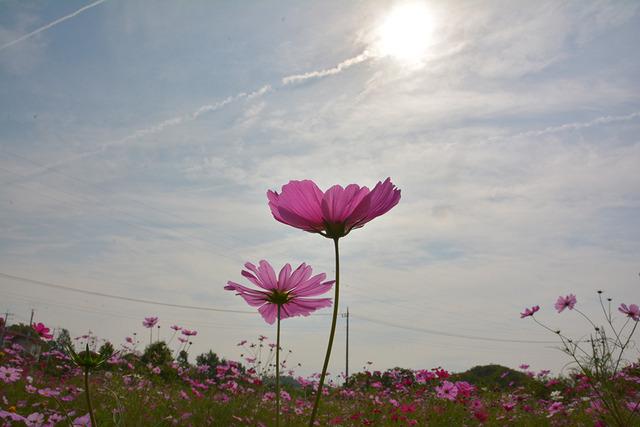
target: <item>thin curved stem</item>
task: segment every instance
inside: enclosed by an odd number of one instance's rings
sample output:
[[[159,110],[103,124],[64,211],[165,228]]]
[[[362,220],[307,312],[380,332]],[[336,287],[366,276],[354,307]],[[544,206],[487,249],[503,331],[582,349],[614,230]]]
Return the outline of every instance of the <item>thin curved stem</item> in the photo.
[[[92,427],[97,427],[97,424],[93,410],[90,394],[89,383],[89,368],[85,366],[84,371],[84,376],[85,394],[89,413],[90,417]]]
[[[332,322],[328,344],[322,371],[319,382],[313,409],[312,410],[309,426],[313,426],[315,422],[316,417],[326,374],[328,367],[335,333],[339,303],[339,249],[338,238],[334,238],[335,262],[335,289],[334,294]]]
[[[276,426],[279,427],[280,423],[280,370],[279,372],[280,366],[279,354],[280,352],[280,332],[281,310],[281,305],[278,305],[277,314],[277,329],[276,352]]]

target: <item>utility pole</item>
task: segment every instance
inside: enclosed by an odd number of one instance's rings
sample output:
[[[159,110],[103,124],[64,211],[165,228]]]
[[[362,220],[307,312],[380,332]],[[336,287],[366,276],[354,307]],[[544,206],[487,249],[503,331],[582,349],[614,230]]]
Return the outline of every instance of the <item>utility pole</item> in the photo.
[[[0,331],[0,346],[1,348],[4,344],[4,340],[5,332],[7,328],[8,324],[8,317],[14,314],[8,312],[8,309],[4,314],[4,320],[2,324],[2,327]]]
[[[349,374],[349,308],[347,307],[346,313],[342,313],[342,317],[346,318],[346,339],[345,370],[345,384],[349,383],[348,382]]]

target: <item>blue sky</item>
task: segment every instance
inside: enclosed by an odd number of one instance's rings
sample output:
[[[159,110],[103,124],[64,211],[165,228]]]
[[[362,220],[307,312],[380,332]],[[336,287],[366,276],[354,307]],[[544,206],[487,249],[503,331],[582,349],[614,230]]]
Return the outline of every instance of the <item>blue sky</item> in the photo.
[[[584,311],[598,315],[594,291],[604,288],[617,302],[638,303],[640,236],[640,112],[639,5],[634,1],[514,2],[423,1],[431,25],[421,56],[408,62],[380,49],[380,24],[405,2],[168,2],[106,0],[17,43],[11,42],[92,3],[79,1],[0,1],[0,66],[0,272],[100,292],[181,304],[245,310],[244,301],[222,289],[227,280],[240,280],[241,263],[265,258],[275,264],[308,262],[317,270],[333,274],[331,242],[275,222],[268,210],[265,193],[293,179],[313,178],[323,189],[338,182],[371,186],[389,175],[403,192],[399,206],[343,240],[343,307],[351,307],[352,370],[371,360],[377,368],[441,366],[455,370],[492,362],[559,370],[566,362],[554,345],[503,343],[447,337],[374,323],[370,320],[463,335],[508,339],[554,340],[517,314],[526,306],[541,304],[540,318],[579,337],[589,331],[575,313],[554,314],[552,304],[559,294],[575,293]],[[141,326],[142,316],[158,315],[165,328],[174,322],[199,330],[193,353],[211,349],[229,358],[238,358],[237,341],[274,332],[256,315],[209,313],[149,306],[63,292],[0,277],[0,306],[23,321],[33,307],[38,320],[80,334],[88,329],[117,343]],[[329,322],[327,315],[286,321],[283,338],[306,374],[320,369]],[[334,372],[342,369],[343,333],[341,324],[332,364]]]

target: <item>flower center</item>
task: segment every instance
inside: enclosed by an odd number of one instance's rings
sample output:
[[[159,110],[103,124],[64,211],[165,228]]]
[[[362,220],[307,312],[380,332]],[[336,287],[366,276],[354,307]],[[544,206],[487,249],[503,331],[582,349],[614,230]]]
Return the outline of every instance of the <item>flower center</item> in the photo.
[[[330,223],[326,222],[324,223],[327,236],[327,237],[332,238],[338,238],[343,237],[347,234],[345,230],[345,224],[343,223]]]
[[[283,292],[276,290],[275,290],[269,295],[268,300],[269,302],[278,305],[282,305],[288,302],[291,298],[288,292]]]

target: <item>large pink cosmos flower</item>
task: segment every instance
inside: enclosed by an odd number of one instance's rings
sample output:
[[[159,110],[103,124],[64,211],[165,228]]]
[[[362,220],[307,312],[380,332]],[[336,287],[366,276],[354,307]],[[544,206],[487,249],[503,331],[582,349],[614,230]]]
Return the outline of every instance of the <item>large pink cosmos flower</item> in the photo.
[[[323,193],[312,180],[292,181],[282,187],[281,193],[269,190],[267,194],[271,211],[275,219],[285,224],[313,233],[318,233],[326,237],[336,239],[347,235],[351,230],[362,227],[371,220],[386,213],[399,202],[401,193],[388,178],[383,182],[378,182],[372,190],[353,184],[348,185],[344,188],[339,185],[335,185]]]
[[[277,277],[273,268],[267,261],[261,260],[258,267],[248,262],[244,265],[247,270],[242,270],[242,275],[262,290],[251,289],[231,281],[228,282],[224,289],[236,291],[251,307],[256,307],[267,323],[273,324],[276,319],[279,305],[281,309],[280,319],[302,315],[306,316],[318,309],[331,306],[331,298],[310,298],[324,293],[330,290],[335,281],[324,281],[326,275],[322,273],[312,277],[312,268],[303,262],[293,273],[290,263],[284,266]]]

